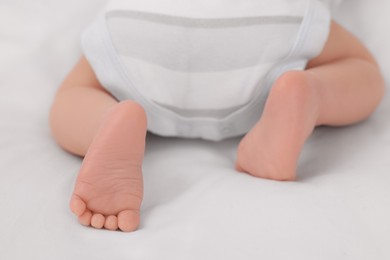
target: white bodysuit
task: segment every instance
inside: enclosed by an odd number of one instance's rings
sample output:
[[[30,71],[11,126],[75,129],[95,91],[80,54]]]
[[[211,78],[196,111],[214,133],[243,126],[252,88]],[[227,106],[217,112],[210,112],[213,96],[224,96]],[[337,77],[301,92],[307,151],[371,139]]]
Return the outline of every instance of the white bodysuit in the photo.
[[[104,11],[84,32],[82,40],[83,51],[102,85],[118,100],[132,99],[142,105],[148,115],[148,130],[159,135],[218,140],[244,134],[259,120],[266,98],[275,80],[286,71],[304,69],[308,61],[321,52],[328,37],[331,18],[328,9],[320,0],[139,0],[111,0]]]

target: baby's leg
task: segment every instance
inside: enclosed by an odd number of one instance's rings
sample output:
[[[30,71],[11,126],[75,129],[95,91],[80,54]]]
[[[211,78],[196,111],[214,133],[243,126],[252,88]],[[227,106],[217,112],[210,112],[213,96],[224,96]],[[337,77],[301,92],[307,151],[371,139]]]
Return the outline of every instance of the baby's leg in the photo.
[[[118,102],[102,88],[85,58],[82,58],[64,82],[57,94],[51,112],[50,121],[53,134],[60,145],[69,152],[85,157],[79,173],[70,203],[71,210],[78,218],[80,223],[84,225],[91,225],[96,228],[104,228],[112,230],[120,229],[124,231],[132,231],[136,229],[139,223],[139,212],[143,194],[143,189],[141,167],[144,153],[146,129],[146,118],[143,108],[131,101]]]
[[[376,108],[384,94],[384,83],[377,64],[364,46],[354,37],[340,26],[333,22],[331,28],[331,32],[327,43],[321,55],[311,61],[305,71],[292,71],[284,74],[276,81],[270,92],[262,117],[250,132],[244,137],[239,146],[236,167],[239,171],[244,171],[258,177],[280,180],[292,180],[296,178],[297,161],[304,143],[315,127],[319,125],[341,126],[356,123],[368,117]]]

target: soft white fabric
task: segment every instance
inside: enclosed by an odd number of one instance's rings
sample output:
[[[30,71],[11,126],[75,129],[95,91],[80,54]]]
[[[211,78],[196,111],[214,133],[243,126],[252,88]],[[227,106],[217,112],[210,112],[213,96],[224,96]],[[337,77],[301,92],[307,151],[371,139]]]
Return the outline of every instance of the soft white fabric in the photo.
[[[262,1],[254,0],[223,2],[205,0],[201,1],[119,0],[111,0],[103,12],[86,31],[83,36],[83,50],[103,86],[119,100],[132,99],[140,103],[145,109],[148,116],[148,128],[151,132],[166,136],[197,137],[213,140],[218,140],[244,134],[259,120],[269,90],[277,77],[289,70],[303,70],[307,61],[320,53],[327,39],[330,22],[330,10],[318,0],[284,0]]]
[[[322,2],[327,5],[327,6],[333,10],[336,10],[343,0],[319,0]]]
[[[132,233],[108,232],[81,227],[68,209],[68,202],[81,160],[62,151],[52,140],[48,126],[48,111],[57,87],[81,53],[79,43],[80,33],[106,2],[102,0],[34,0],[2,0],[0,4],[0,230],[0,258],[9,260],[32,259],[36,260],[71,259],[77,260],[94,259],[133,260],[158,259],[180,260],[185,259],[248,259],[345,260],[390,259],[390,173],[390,120],[390,101],[388,95],[376,113],[366,122],[346,128],[319,128],[305,146],[299,167],[299,181],[292,183],[274,182],[255,178],[233,171],[233,165],[238,138],[216,143],[149,136],[144,167],[145,183],[145,198],[142,210],[142,223],[139,231]],[[390,82],[390,37],[388,33],[390,4],[389,0],[356,0],[344,1],[335,17],[367,44],[379,61],[388,85]]]

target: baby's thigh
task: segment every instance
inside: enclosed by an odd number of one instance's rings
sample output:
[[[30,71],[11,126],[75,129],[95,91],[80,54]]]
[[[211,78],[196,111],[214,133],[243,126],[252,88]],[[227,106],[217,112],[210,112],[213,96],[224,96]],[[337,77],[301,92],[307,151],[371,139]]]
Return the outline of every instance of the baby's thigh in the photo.
[[[367,48],[350,32],[336,22],[332,21],[329,34],[328,39],[321,53],[316,57],[309,61],[307,68],[311,68],[330,63],[337,60],[349,58],[357,58],[366,60],[375,63],[375,60]]]

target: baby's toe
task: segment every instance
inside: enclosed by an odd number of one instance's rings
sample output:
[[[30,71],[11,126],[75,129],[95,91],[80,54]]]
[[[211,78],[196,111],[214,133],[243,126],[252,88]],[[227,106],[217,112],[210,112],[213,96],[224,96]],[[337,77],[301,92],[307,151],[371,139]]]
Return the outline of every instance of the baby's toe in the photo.
[[[102,214],[98,213],[94,213],[96,214],[93,214],[91,221],[91,226],[98,229],[104,228],[103,227],[105,223],[105,218]]]
[[[134,231],[136,230],[139,224],[140,220],[139,211],[133,210],[124,210],[118,214],[118,225],[119,229],[125,232],[129,232]]]
[[[118,229],[118,220],[116,216],[110,215],[112,216],[108,216],[105,221],[104,228],[109,229],[107,230],[111,230],[113,231]]]
[[[79,223],[85,226],[87,226],[91,225],[91,222],[92,214],[90,210],[85,210],[85,211],[81,216],[80,215],[78,219]]]
[[[73,194],[70,202],[70,206],[71,210],[75,215],[79,217],[80,216],[86,211],[86,203],[77,195]]]

